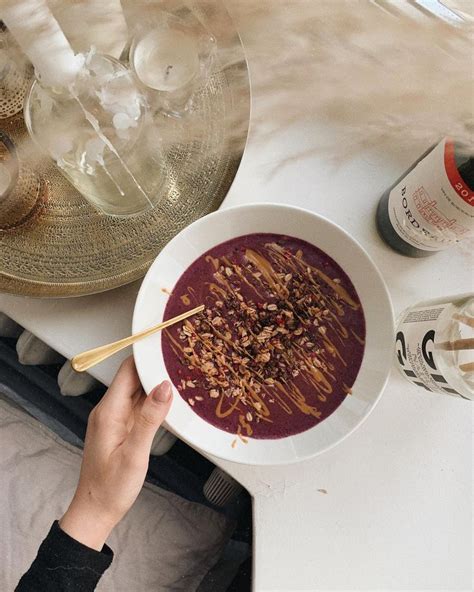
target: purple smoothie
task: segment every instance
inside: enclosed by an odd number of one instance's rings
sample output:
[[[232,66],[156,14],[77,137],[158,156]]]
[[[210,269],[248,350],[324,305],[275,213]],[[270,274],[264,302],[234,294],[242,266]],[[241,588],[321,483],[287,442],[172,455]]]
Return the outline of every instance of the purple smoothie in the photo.
[[[182,397],[200,417],[218,428],[238,435],[244,442],[247,437],[266,439],[282,438],[305,431],[328,417],[350,393],[360,368],[364,352],[365,322],[361,303],[350,279],[337,263],[320,249],[300,239],[274,234],[251,234],[222,243],[201,256],[183,274],[172,291],[164,315],[165,320],[201,304],[207,306],[204,312],[164,331],[162,338],[163,357],[170,377]]]

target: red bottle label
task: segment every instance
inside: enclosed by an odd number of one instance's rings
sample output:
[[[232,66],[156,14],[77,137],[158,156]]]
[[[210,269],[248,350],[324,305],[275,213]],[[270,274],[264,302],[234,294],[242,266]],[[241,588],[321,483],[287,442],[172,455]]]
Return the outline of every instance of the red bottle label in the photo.
[[[451,140],[445,139],[439,144],[412,170],[404,178],[390,193],[388,207],[391,224],[399,236],[406,242],[419,249],[430,251],[442,250],[474,235],[474,194],[460,176],[454,158],[454,146]]]
[[[472,206],[474,206],[474,194],[459,174],[455,160],[455,155],[454,142],[448,139],[445,146],[444,163],[447,176],[452,186],[458,195],[467,203]]]

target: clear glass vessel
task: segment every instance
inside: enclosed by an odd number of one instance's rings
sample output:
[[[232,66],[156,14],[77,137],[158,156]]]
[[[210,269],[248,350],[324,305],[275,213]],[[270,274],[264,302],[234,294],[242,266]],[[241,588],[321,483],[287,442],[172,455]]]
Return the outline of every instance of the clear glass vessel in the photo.
[[[397,328],[396,341],[396,364],[403,376],[413,383],[428,391],[446,394],[474,401],[474,293],[448,297],[425,301],[407,309],[401,314]]]
[[[36,172],[19,160],[15,145],[9,136],[4,132],[0,130],[0,233],[13,231],[23,226],[34,219],[42,210],[48,194],[48,185]]]
[[[98,54],[90,54],[86,61],[86,66],[72,87],[65,89],[44,88],[35,80],[25,100],[25,121],[30,134],[43,151],[52,157],[63,174],[89,202],[106,214],[120,216],[140,213],[152,208],[160,197],[163,180],[161,150],[159,133],[148,113],[142,96],[129,69],[114,58]]]
[[[207,84],[216,53],[216,40],[201,24],[184,20],[162,11],[159,19],[155,19],[148,27],[141,25],[134,35],[129,54],[129,63],[146,95],[152,110],[174,117],[183,117],[191,110],[196,93]]]

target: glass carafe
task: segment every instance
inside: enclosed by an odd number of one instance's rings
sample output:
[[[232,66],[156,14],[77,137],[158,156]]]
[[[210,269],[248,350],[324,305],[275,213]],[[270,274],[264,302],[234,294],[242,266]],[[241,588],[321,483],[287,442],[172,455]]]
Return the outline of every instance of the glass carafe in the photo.
[[[25,120],[30,134],[43,151],[52,157],[63,174],[89,202],[106,214],[120,216],[140,213],[153,207],[160,197],[163,180],[160,138],[157,128],[147,112],[146,105],[129,69],[112,57],[91,53],[87,58],[85,66],[74,83],[68,88],[56,89],[42,86],[37,80],[33,83],[25,103]]]

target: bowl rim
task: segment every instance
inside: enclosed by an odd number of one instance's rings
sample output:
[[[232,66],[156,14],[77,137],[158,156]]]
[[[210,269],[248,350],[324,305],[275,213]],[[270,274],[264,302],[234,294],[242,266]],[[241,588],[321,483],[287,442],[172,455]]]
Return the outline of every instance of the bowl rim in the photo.
[[[250,203],[223,208],[198,219],[183,229],[166,245],[161,253],[155,259],[142,282],[135,302],[132,325],[134,333],[142,328],[137,326],[140,306],[148,286],[148,280],[152,277],[161,255],[166,249],[171,249],[185,237],[188,232],[194,232],[201,226],[206,226],[211,221],[216,222],[235,212],[246,210],[276,210],[285,213],[295,213],[316,218],[321,222],[330,226],[342,234],[359,249],[366,261],[378,278],[380,290],[384,293],[384,299],[391,316],[387,320],[391,327],[392,342],[394,340],[395,332],[393,305],[387,285],[379,269],[369,254],[356,239],[349,234],[344,228],[320,214],[307,209],[292,205],[269,202],[253,202]],[[387,354],[387,361],[384,371],[384,379],[368,410],[364,412],[354,425],[341,436],[314,452],[299,453],[297,459],[292,460],[280,459],[271,459],[255,462],[238,458],[232,458],[231,454],[209,451],[193,440],[188,438],[178,430],[174,430],[172,426],[165,420],[164,427],[204,455],[239,464],[254,466],[276,466],[292,464],[308,460],[326,452],[346,439],[366,421],[380,400],[389,379],[392,362],[392,356]],[[133,345],[133,353],[139,377],[143,384],[143,372],[137,359],[140,343]],[[207,250],[235,237],[230,235],[227,239],[216,241],[214,245],[209,247],[189,263],[188,267]],[[307,239],[302,239],[310,243],[326,252],[323,246],[316,245]],[[316,429],[319,424],[301,433]],[[210,424],[210,429],[222,431]],[[260,440],[266,443],[273,440]],[[329,417],[336,413],[339,406]],[[245,236],[245,232],[236,236]],[[204,421],[197,414],[192,414]],[[182,276],[183,270],[176,281]],[[291,438],[300,434],[286,437]],[[247,234],[255,234],[254,231]],[[175,393],[175,397],[181,396]],[[265,233],[264,229],[259,232]]]

